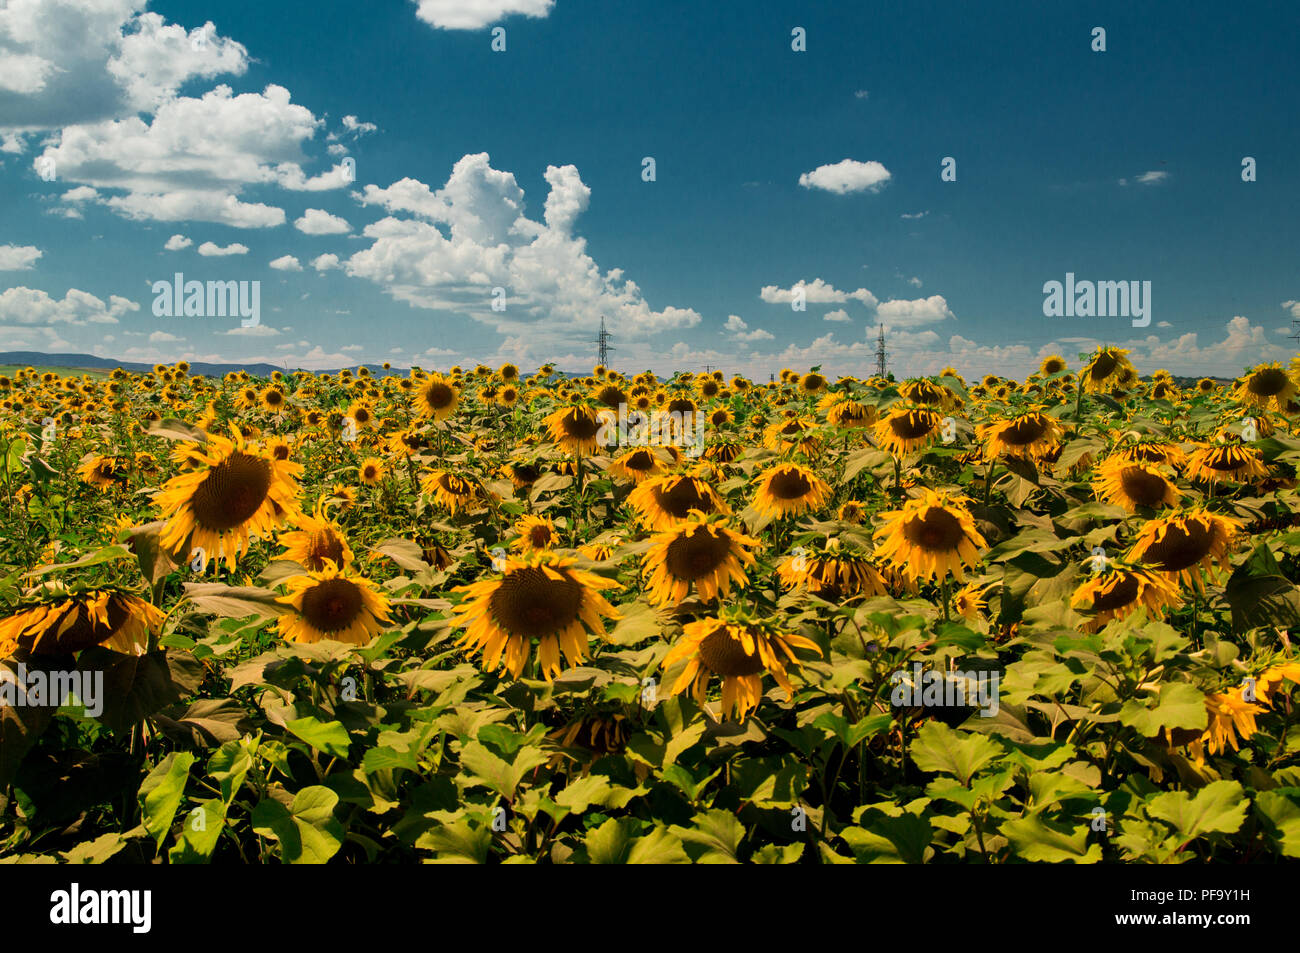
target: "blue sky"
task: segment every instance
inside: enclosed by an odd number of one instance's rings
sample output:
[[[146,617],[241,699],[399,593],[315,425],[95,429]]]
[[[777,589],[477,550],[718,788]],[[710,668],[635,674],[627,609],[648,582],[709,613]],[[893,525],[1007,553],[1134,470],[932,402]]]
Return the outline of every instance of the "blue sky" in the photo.
[[[382,361],[431,367],[486,361],[588,369],[601,314],[613,330],[619,367],[667,372],[716,366],[756,375],[819,364],[833,374],[870,371],[877,326],[886,325],[895,372],[1027,375],[1048,352],[1074,356],[1103,342],[1130,348],[1140,370],[1227,374],[1296,353],[1287,335],[1300,310],[1300,102],[1296,41],[1300,7],[1274,3],[1043,4],[615,3],[539,0],[387,0],[384,4],[95,0],[0,0],[0,350],[84,351],[118,359],[260,361],[314,369]],[[1151,281],[1151,326],[1135,328],[1128,317],[1045,317],[1043,285],[1070,272],[1080,281]],[[155,316],[153,284],[178,272],[193,281],[260,281],[260,324],[225,316]],[[940,181],[942,158],[956,159],[956,181]],[[1256,160],[1256,182],[1241,180],[1245,156]],[[1105,52],[1093,51],[1093,28],[1105,28]],[[655,158],[655,181],[643,181],[643,158]],[[505,29],[505,51],[492,50],[494,27]],[[806,50],[792,50],[793,29],[804,29]],[[503,288],[505,311],[492,310],[493,288]],[[792,290],[803,290],[806,310],[792,310]]]

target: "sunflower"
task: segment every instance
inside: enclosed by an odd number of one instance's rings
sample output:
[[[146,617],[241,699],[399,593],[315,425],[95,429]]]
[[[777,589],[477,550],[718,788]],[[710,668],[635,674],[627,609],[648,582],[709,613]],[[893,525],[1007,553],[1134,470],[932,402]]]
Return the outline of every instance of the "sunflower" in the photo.
[[[339,569],[347,568],[355,558],[340,527],[330,521],[324,510],[326,498],[322,496],[318,501],[313,515],[309,517],[304,514],[297,521],[298,529],[282,535],[279,541],[286,547],[280,558],[296,562],[309,571],[316,572],[324,569],[328,563],[333,563]]]
[[[1241,742],[1248,740],[1257,730],[1255,719],[1257,715],[1264,713],[1265,709],[1244,699],[1242,689],[1238,687],[1222,693],[1211,693],[1204,698],[1208,717],[1208,725],[1200,740],[1192,746],[1198,756],[1203,744],[1211,755],[1226,752],[1229,746],[1235,751],[1239,749],[1239,734]]]
[[[820,509],[830,500],[832,493],[830,486],[808,468],[796,463],[785,462],[776,464],[759,474],[753,481],[758,485],[752,506],[760,515],[776,517],[797,516],[807,511]]]
[[[1127,460],[1118,455],[1112,455],[1099,464],[1093,482],[1094,493],[1097,499],[1119,506],[1131,514],[1141,507],[1155,508],[1176,505],[1182,493],[1158,465]]]
[[[780,453],[784,453],[793,447],[799,447],[802,453],[804,447],[810,445],[815,449],[818,442],[807,434],[814,427],[811,422],[794,417],[786,420],[780,420],[764,429],[763,446]]]
[[[434,374],[420,384],[416,396],[416,405],[422,417],[431,417],[435,420],[444,420],[454,412],[460,400],[460,390],[452,381],[439,374]]]
[[[960,617],[970,622],[977,622],[989,613],[988,594],[994,584],[972,582],[965,586],[953,595],[952,606],[954,612]]]
[[[859,595],[873,596],[886,594],[887,588],[883,578],[869,556],[842,545],[838,539],[827,539],[825,545],[797,552],[785,558],[777,567],[777,574],[786,590],[806,590],[828,601],[837,601]]]
[[[480,498],[480,487],[470,479],[458,476],[448,471],[439,469],[431,472],[422,482],[422,489],[425,494],[433,499],[435,503],[445,508],[452,514],[473,508]]]
[[[378,635],[389,621],[390,608],[387,598],[366,578],[345,573],[331,562],[321,570],[287,580],[288,593],[276,601],[290,605],[293,610],[281,616],[277,624],[280,635],[288,641],[304,643],[318,642],[326,639],[362,646]]]
[[[899,406],[890,410],[887,416],[876,424],[874,434],[878,446],[898,457],[926,447],[939,437],[943,418],[936,412],[927,408]]]
[[[513,526],[519,537],[511,543],[511,547],[526,555],[552,548],[557,544],[559,538],[555,525],[549,518],[533,515],[526,515]]]
[[[1071,600],[1072,608],[1091,614],[1083,628],[1087,631],[1096,631],[1115,619],[1122,619],[1144,606],[1157,618],[1162,617],[1165,609],[1180,604],[1181,598],[1176,587],[1159,573],[1143,567],[1113,562],[1106,570],[1095,575],[1077,588]]]
[[[1196,389],[1199,394],[1207,395],[1213,393],[1219,387],[1218,382],[1211,378],[1203,378],[1197,381]]]
[[[1177,444],[1157,439],[1143,438],[1131,433],[1130,436],[1138,439],[1115,450],[1113,457],[1133,462],[1155,464],[1166,464],[1178,468],[1185,466],[1188,460],[1186,452]]]
[[[963,566],[973,567],[980,557],[979,550],[988,545],[976,528],[964,498],[954,494],[925,489],[920,497],[908,500],[903,509],[882,514],[887,522],[874,533],[875,538],[885,537],[876,551],[877,556],[890,564],[905,576],[914,580],[941,578],[950,573],[960,582],[964,582]]]
[[[994,460],[1002,456],[1040,459],[1055,449],[1060,442],[1063,432],[1060,422],[1049,415],[1036,411],[1032,411],[1013,418],[978,425],[976,429],[977,437],[986,443],[985,454],[987,460]]]
[[[1080,383],[1085,392],[1109,392],[1118,384],[1137,373],[1127,358],[1128,350],[1106,347],[1099,349],[1096,353],[1080,372]]]
[[[503,465],[500,472],[510,479],[515,490],[521,490],[529,487],[541,477],[541,469],[537,464],[523,461],[511,461]]]
[[[861,524],[866,521],[867,513],[865,504],[859,501],[851,500],[842,504],[837,511],[837,519],[852,524]]]
[[[272,385],[265,388],[261,393],[259,398],[261,404],[266,411],[275,414],[281,414],[286,410],[287,400],[282,390]]]
[[[650,478],[659,476],[667,471],[664,463],[653,449],[645,448],[638,448],[626,452],[609,464],[608,470],[620,478],[637,483]]]
[[[1237,400],[1262,410],[1270,409],[1285,410],[1288,401],[1295,397],[1297,393],[1296,384],[1277,361],[1270,364],[1261,364],[1254,368],[1240,383],[1234,391],[1234,396]]]
[[[573,665],[586,661],[588,632],[605,637],[604,617],[616,619],[620,616],[598,590],[622,588],[618,583],[573,567],[574,560],[540,552],[525,559],[508,558],[502,576],[458,587],[453,591],[465,594],[465,600],[455,608],[454,626],[467,628],[458,644],[475,652],[482,652],[481,664],[485,671],[500,669],[520,678],[532,653],[533,639],[538,640],[538,661],[543,676],[549,681],[561,672],[561,654]]]
[[[1280,664],[1273,665],[1260,674],[1256,682],[1256,694],[1263,702],[1272,706],[1275,700],[1274,694],[1284,697],[1291,690],[1288,686],[1283,692],[1283,687],[1286,682],[1300,683],[1300,662],[1294,661],[1286,661]]]
[[[801,393],[809,395],[814,395],[822,392],[826,390],[828,386],[828,380],[822,375],[814,371],[811,371],[798,379],[798,387]]]
[[[272,529],[299,514],[297,476],[303,472],[301,465],[262,454],[254,445],[246,443],[239,430],[232,428],[233,440],[213,434],[204,445],[186,445],[192,469],[169,480],[155,497],[166,523],[160,537],[161,545],[174,552],[194,547],[234,568],[238,555],[247,548],[250,534],[267,537]]]
[[[116,485],[125,484],[127,480],[128,459],[111,456],[96,455],[88,457],[78,468],[78,474],[83,481],[98,487],[102,491],[106,491]]]
[[[358,468],[358,477],[361,483],[368,486],[377,485],[383,478],[385,471],[385,464],[380,458],[370,457],[364,460]]]
[[[580,455],[590,455],[596,453],[598,448],[598,436],[601,426],[601,420],[596,411],[585,405],[571,405],[558,409],[546,417],[543,422],[548,429],[552,440],[565,452]]]
[[[1232,544],[1243,528],[1241,524],[1229,518],[1208,512],[1202,508],[1195,508],[1181,513],[1148,521],[1143,527],[1130,552],[1129,557],[1171,577],[1171,581],[1183,582],[1195,586],[1198,590],[1203,588],[1202,573],[1217,564],[1226,569]]]
[[[775,621],[754,619],[735,609],[724,609],[717,617],[701,619],[685,625],[682,638],[663,659],[663,670],[685,659],[687,664],[671,688],[669,695],[677,695],[689,687],[698,704],[705,704],[709,680],[716,675],[722,679],[721,711],[724,719],[731,715],[740,722],[762,701],[762,675],[769,672],[788,695],[793,696],[794,690],[787,673],[787,666],[800,666],[793,650],[801,648],[821,654],[821,649],[808,638],[781,631]]]
[[[905,400],[913,404],[937,407],[945,411],[951,410],[955,406],[956,400],[955,395],[945,387],[932,381],[923,378],[903,382],[898,388],[900,396]]]
[[[667,474],[641,481],[628,496],[627,501],[636,510],[640,522],[651,531],[663,531],[688,518],[693,509],[708,515],[718,513],[729,515],[731,510],[708,482],[692,476],[679,474]]]
[[[1204,444],[1193,451],[1188,460],[1187,479],[1207,481],[1212,484],[1220,479],[1241,482],[1268,476],[1268,469],[1264,464],[1259,450],[1239,443]]]
[[[656,535],[642,560],[642,574],[650,580],[647,595],[650,601],[658,605],[679,604],[685,600],[693,583],[700,599],[705,602],[726,598],[734,584],[746,584],[745,567],[756,563],[750,549],[760,545],[759,541],[726,528],[725,517],[709,519],[696,512],[684,521]]]
[[[150,636],[158,631],[165,617],[161,611],[133,594],[113,589],[71,593],[64,589],[51,587],[40,591],[39,601],[19,610],[0,621],[0,658],[8,658],[20,649],[35,655],[58,655],[78,652],[96,645],[103,645],[125,654],[142,655],[146,651]]]
[[[1048,377],[1066,370],[1068,366],[1065,358],[1059,355],[1053,354],[1044,358],[1040,365],[1039,374],[1044,377]]]
[[[879,415],[875,406],[858,402],[845,393],[831,393],[822,398],[817,407],[826,414],[827,422],[834,426],[849,428],[860,428],[870,426],[877,423]]]

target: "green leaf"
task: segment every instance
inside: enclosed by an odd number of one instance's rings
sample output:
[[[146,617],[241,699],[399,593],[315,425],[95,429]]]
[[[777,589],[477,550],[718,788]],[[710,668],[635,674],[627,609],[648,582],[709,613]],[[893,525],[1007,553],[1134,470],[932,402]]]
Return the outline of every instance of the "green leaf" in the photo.
[[[925,723],[919,731],[909,750],[916,765],[923,770],[950,774],[957,777],[966,787],[977,772],[1002,754],[1002,748],[993,740],[985,736],[952,729],[940,722],[931,720]]]
[[[910,812],[905,812],[896,817],[882,816],[865,827],[851,827],[841,831],[841,835],[849,845],[859,863],[919,864],[924,862],[926,850],[934,838],[934,831],[931,825],[925,818]]]
[[[215,849],[225,824],[227,806],[225,801],[215,798],[196,801],[195,806],[185,817],[176,843],[169,852],[168,858],[171,863],[192,864],[207,863]]]
[[[548,760],[548,755],[538,747],[525,747],[516,752],[512,760],[507,760],[498,756],[476,740],[463,745],[460,755],[461,763],[468,771],[474,780],[496,791],[508,800],[513,801],[517,788],[525,775]]]
[[[1134,700],[1126,701],[1120,712],[1121,723],[1132,727],[1146,737],[1155,737],[1164,729],[1203,729],[1209,724],[1204,694],[1193,685],[1183,682],[1166,682],[1161,685],[1153,706]]]
[[[1300,857],[1300,806],[1284,794],[1274,791],[1266,791],[1256,795],[1254,804],[1256,812],[1264,822],[1263,827],[1268,837],[1284,857]]]
[[[210,758],[207,765],[207,773],[218,782],[224,803],[230,804],[241,788],[247,774],[253,765],[253,753],[258,745],[256,739],[245,739],[224,743]]]
[[[294,735],[309,744],[315,749],[333,757],[347,758],[350,741],[347,731],[340,721],[322,722],[311,716],[285,722],[285,728]]]
[[[1087,845],[1086,841],[1090,827],[1087,823],[1071,825],[1048,821],[1038,814],[1006,821],[1000,828],[1002,834],[1007,837],[1017,855],[1026,860],[1033,862],[1094,864],[1102,861],[1102,850],[1097,844]]]
[[[1148,814],[1172,825],[1184,841],[1210,833],[1233,833],[1240,828],[1245,818],[1249,803],[1240,784],[1236,781],[1220,780],[1206,785],[1193,797],[1185,791],[1169,792],[1153,796],[1147,803]]]
[[[254,832],[278,842],[278,848],[282,861],[291,864],[324,864],[341,848],[344,834],[343,827],[333,816],[333,810],[339,799],[335,792],[323,786],[313,785],[299,791],[289,807],[272,797],[263,798],[253,809],[251,819]]]
[[[171,825],[182,798],[188,777],[188,772],[195,759],[189,752],[171,752],[146,777],[139,788],[138,795],[142,808],[142,823],[159,848]]]
[[[701,863],[739,863],[738,852],[746,831],[735,815],[727,811],[714,809],[695,817],[695,826],[691,828],[674,825],[670,830],[684,841],[702,847],[703,851],[692,851],[695,861]]]

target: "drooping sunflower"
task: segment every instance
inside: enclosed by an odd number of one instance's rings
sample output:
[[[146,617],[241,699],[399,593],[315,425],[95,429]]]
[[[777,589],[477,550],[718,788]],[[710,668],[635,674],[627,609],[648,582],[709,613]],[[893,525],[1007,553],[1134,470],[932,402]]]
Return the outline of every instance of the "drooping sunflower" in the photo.
[[[438,505],[446,509],[452,514],[465,510],[476,509],[481,501],[480,485],[469,479],[458,476],[446,470],[439,469],[431,472],[422,482],[422,491]]]
[[[302,472],[302,465],[265,454],[254,445],[247,443],[238,429],[232,428],[233,440],[213,434],[204,445],[187,445],[187,460],[194,468],[169,480],[155,497],[166,522],[159,541],[173,553],[190,547],[203,549],[209,559],[223,560],[228,568],[234,569],[238,555],[247,548],[250,534],[268,538],[272,529],[299,515],[297,478]]]
[[[531,656],[533,640],[538,640],[538,661],[542,674],[549,681],[561,672],[561,655],[571,664],[579,664],[587,659],[588,632],[605,637],[604,618],[619,619],[617,611],[606,600],[600,590],[622,588],[618,583],[574,567],[575,560],[542,553],[525,559],[508,558],[502,575],[453,589],[466,597],[455,609],[455,626],[467,629],[458,644],[481,654],[481,665],[485,671],[502,669],[519,678]]]
[[[879,415],[876,407],[853,399],[851,395],[842,393],[828,393],[818,404],[818,408],[824,412],[830,425],[847,428],[858,428],[870,426],[878,422]]]
[[[1242,482],[1266,477],[1269,472],[1258,449],[1239,443],[1203,444],[1193,451],[1188,460],[1187,475],[1189,479],[1213,483],[1220,480]]]
[[[801,666],[794,649],[803,649],[821,654],[821,649],[808,638],[782,631],[774,620],[753,618],[738,608],[730,607],[721,611],[717,617],[701,619],[685,625],[682,638],[665,657],[662,666],[665,671],[679,661],[686,660],[687,664],[668,693],[675,696],[688,688],[701,706],[706,703],[709,680],[715,675],[722,679],[721,713],[724,719],[732,717],[741,722],[761,701],[763,696],[762,677],[770,673],[789,696],[795,693],[786,668]]]
[[[1178,444],[1158,439],[1144,438],[1132,433],[1125,436],[1134,439],[1116,448],[1111,457],[1130,461],[1149,464],[1167,464],[1176,468],[1183,468],[1187,463],[1187,454]]]
[[[1080,384],[1085,392],[1109,392],[1118,384],[1128,379],[1130,375],[1136,376],[1136,371],[1127,357],[1128,351],[1124,349],[1105,347],[1098,350],[1080,372]]]
[[[81,479],[105,492],[113,487],[126,484],[129,459],[108,455],[91,454],[78,468],[78,473]]]
[[[679,604],[686,599],[693,584],[699,599],[705,602],[726,598],[734,584],[745,585],[745,567],[755,565],[752,550],[760,545],[760,541],[729,529],[725,524],[725,517],[704,518],[697,511],[684,521],[656,535],[642,560],[642,573],[649,581],[647,595],[650,601],[660,605]]]
[[[795,463],[783,462],[769,467],[753,479],[757,486],[752,506],[759,514],[776,518],[800,515],[805,512],[819,510],[830,500],[832,493],[830,486],[807,467]]]
[[[279,538],[285,549],[280,558],[296,562],[311,572],[319,572],[332,562],[338,569],[346,569],[354,560],[354,555],[340,527],[329,519],[325,511],[326,498],[322,496],[318,501],[312,516],[302,515],[297,520],[298,529],[284,534]]]
[[[520,490],[529,487],[541,477],[542,473],[541,467],[535,463],[522,460],[508,461],[501,469],[502,474],[510,479],[515,490]]]
[[[1063,434],[1062,426],[1056,418],[1039,411],[1031,411],[1013,418],[977,425],[976,429],[977,437],[984,442],[986,459],[993,460],[1003,456],[1023,458],[1040,459],[1056,448]]]
[[[628,496],[627,501],[636,511],[641,524],[653,531],[663,531],[688,518],[693,509],[708,515],[718,513],[730,516],[730,508],[708,482],[692,476],[681,474],[666,474],[641,481]]]
[[[875,554],[912,580],[939,579],[951,573],[958,582],[964,582],[963,567],[973,567],[980,558],[980,550],[988,545],[976,528],[964,497],[925,489],[921,496],[908,500],[902,509],[882,514],[887,522],[874,533],[875,538],[885,537]]]
[[[103,645],[125,654],[144,655],[151,634],[156,632],[165,618],[160,610],[131,593],[115,589],[100,589],[78,592],[55,586],[41,588],[35,595],[35,600],[0,621],[0,658],[7,658],[20,649],[35,655],[58,655],[78,652],[96,645]]]
[[[553,522],[547,518],[535,515],[526,515],[515,524],[514,528],[518,536],[511,544],[511,548],[517,550],[525,555],[553,548],[559,541],[559,535]]]
[[[823,545],[807,547],[786,557],[777,567],[777,572],[783,586],[788,590],[802,589],[815,594],[828,601],[837,601],[859,595],[873,596],[886,594],[887,588],[884,579],[868,555],[841,544],[839,538],[830,538]]]
[[[1266,711],[1262,706],[1246,701],[1241,686],[1225,692],[1207,694],[1205,701],[1208,718],[1208,725],[1198,744],[1192,746],[1195,753],[1200,755],[1200,748],[1203,744],[1210,755],[1226,752],[1230,746],[1234,751],[1239,750],[1239,741],[1247,741],[1257,731],[1256,716]]]
[[[608,470],[622,479],[637,483],[650,478],[659,476],[666,472],[665,463],[653,449],[641,447],[626,452],[610,463]]]
[[[1287,403],[1298,394],[1296,384],[1278,361],[1271,364],[1261,364],[1254,368],[1240,383],[1234,391],[1234,397],[1240,401],[1263,410],[1272,409],[1285,411]]]
[[[286,581],[287,593],[276,601],[290,605],[292,611],[283,614],[278,621],[278,630],[282,637],[291,642],[310,643],[329,640],[358,645],[365,644],[379,634],[388,623],[390,612],[388,600],[366,577],[348,574],[331,563],[306,575],[292,577]]]
[[[899,385],[899,393],[904,400],[913,404],[934,407],[946,412],[952,409],[956,403],[956,396],[947,387],[924,378],[920,378],[906,381]]]
[[[585,405],[569,405],[558,409],[546,417],[543,422],[549,431],[551,438],[564,452],[580,455],[590,455],[596,453],[598,448],[598,436],[601,425],[600,417],[594,409]]]
[[[1155,618],[1162,618],[1165,610],[1182,602],[1177,588],[1161,574],[1140,566],[1122,564],[1113,560],[1108,568],[1082,583],[1076,590],[1071,601],[1072,608],[1089,614],[1088,620],[1083,627],[1086,631],[1096,631],[1115,619],[1123,619],[1144,605]]]
[[[880,448],[900,457],[926,447],[940,437],[943,417],[929,408],[898,406],[890,409],[887,415],[876,424],[874,431],[876,442]]]
[[[1226,569],[1232,544],[1244,527],[1236,521],[1198,507],[1176,514],[1151,520],[1145,524],[1130,550],[1129,558],[1167,575],[1173,580],[1203,589],[1202,575],[1216,565]]]
[[[1182,493],[1158,465],[1127,460],[1118,455],[1112,455],[1101,462],[1097,467],[1093,483],[1094,494],[1098,499],[1121,507],[1131,514],[1140,507],[1156,508],[1177,505]]]
[[[460,400],[460,390],[452,381],[439,374],[433,374],[428,379],[421,382],[415,395],[416,406],[421,416],[432,418],[439,421],[444,420],[454,412]]]

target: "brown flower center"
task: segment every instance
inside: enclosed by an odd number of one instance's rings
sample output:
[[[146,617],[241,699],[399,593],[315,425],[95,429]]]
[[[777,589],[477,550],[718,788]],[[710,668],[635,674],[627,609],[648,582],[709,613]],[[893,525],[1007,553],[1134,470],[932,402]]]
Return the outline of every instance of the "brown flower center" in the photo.
[[[560,570],[565,577],[562,581],[549,578],[539,567],[525,567],[509,572],[489,598],[489,610],[493,619],[512,636],[528,638],[550,635],[566,628],[579,618],[583,597],[583,586]]]
[[[1216,538],[1215,527],[1211,523],[1195,519],[1189,519],[1182,523],[1170,523],[1161,538],[1146,549],[1143,558],[1157,569],[1166,572],[1179,572],[1197,564],[1209,554]]]
[[[190,501],[195,520],[204,529],[222,531],[240,526],[255,515],[266,499],[272,484],[271,465],[266,459],[237,450],[212,469],[195,490]]]
[[[1166,499],[1167,484],[1163,477],[1138,466],[1124,468],[1121,472],[1119,481],[1126,497],[1139,505],[1152,507]]]
[[[1094,611],[1110,611],[1120,609],[1131,605],[1138,596],[1140,589],[1140,582],[1139,577],[1136,573],[1122,572],[1111,587],[1104,592],[1100,591],[1094,594],[1093,607]]]
[[[698,653],[700,660],[708,670],[720,676],[744,676],[756,674],[765,670],[759,654],[747,655],[740,641],[724,626],[716,629],[700,642]]]
[[[318,582],[304,593],[300,615],[317,630],[328,633],[345,629],[354,622],[363,609],[364,603],[360,586],[346,579],[334,578]]]
[[[936,421],[931,414],[920,411],[910,411],[890,418],[889,425],[892,432],[901,439],[910,440],[928,435],[934,428]]]
[[[954,551],[965,535],[959,518],[946,510],[932,507],[926,511],[924,516],[913,516],[904,523],[903,532],[908,542],[929,552],[949,552]]]
[[[654,497],[657,504],[661,509],[677,519],[685,519],[692,509],[697,509],[707,514],[713,513],[715,508],[711,498],[707,493],[698,489],[695,481],[689,478],[680,477],[666,490],[661,486],[655,488]]]
[[[667,548],[665,556],[665,565],[670,575],[678,579],[693,580],[709,576],[722,566],[732,549],[731,541],[726,534],[709,529],[699,529],[689,536],[682,534],[672,541]]]
[[[768,482],[768,491],[773,497],[783,500],[790,500],[801,499],[810,493],[812,487],[810,481],[799,469],[785,469],[776,472]]]

